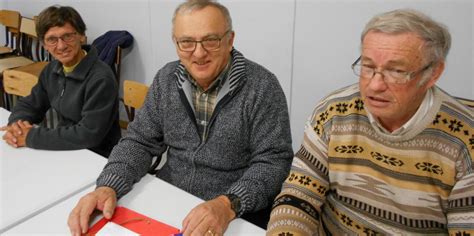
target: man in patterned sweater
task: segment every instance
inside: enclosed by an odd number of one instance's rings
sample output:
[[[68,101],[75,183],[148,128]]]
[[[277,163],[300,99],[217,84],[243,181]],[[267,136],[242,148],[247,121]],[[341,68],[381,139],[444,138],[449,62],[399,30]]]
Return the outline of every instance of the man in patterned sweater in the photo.
[[[447,53],[450,47],[450,35],[446,28],[421,13],[411,10],[394,10],[374,17],[367,25],[362,34],[361,56],[352,65],[355,74],[359,76],[359,83],[334,92],[320,102],[306,125],[303,143],[300,149],[295,155],[290,173],[274,203],[267,235],[416,235],[474,235],[474,173],[473,169],[474,131],[473,110],[434,85],[443,72]]]

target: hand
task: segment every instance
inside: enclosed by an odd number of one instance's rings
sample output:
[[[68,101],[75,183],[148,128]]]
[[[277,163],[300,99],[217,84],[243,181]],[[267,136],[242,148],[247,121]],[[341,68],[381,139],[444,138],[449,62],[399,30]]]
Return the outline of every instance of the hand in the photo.
[[[30,130],[33,126],[27,121],[26,121],[19,120],[15,122],[8,126],[4,126],[0,128],[0,131],[6,131],[2,138],[10,145],[16,148],[26,146],[26,138]]]
[[[107,219],[111,219],[113,215],[117,200],[116,193],[112,188],[103,186],[98,188],[94,191],[89,193],[81,198],[76,206],[72,211],[69,216],[68,225],[70,229],[71,235],[78,236],[87,233],[88,229],[90,215],[92,214],[95,209],[102,211],[105,218]]]
[[[208,235],[206,236],[213,235],[211,236],[223,235],[229,224],[235,217],[235,212],[231,208],[231,204],[229,200],[226,196],[222,195],[216,198],[200,204],[191,210],[189,214],[186,217],[183,222],[183,236]]]

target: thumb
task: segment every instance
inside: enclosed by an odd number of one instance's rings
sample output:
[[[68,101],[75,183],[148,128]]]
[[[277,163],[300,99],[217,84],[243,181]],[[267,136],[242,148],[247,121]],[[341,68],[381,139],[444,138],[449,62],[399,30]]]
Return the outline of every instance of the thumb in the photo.
[[[104,206],[103,213],[105,218],[110,220],[112,217],[113,216],[116,205],[116,200],[114,198],[110,197],[111,198],[108,198],[104,204]]]

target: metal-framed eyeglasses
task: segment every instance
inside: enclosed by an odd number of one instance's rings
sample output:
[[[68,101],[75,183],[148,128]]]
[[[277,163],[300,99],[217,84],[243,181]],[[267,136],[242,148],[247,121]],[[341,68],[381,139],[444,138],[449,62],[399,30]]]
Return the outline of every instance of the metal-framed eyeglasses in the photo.
[[[50,46],[56,46],[60,38],[63,42],[68,43],[70,43],[74,41],[75,37],[77,34],[77,32],[72,32],[70,33],[66,33],[61,36],[57,37],[53,36],[46,38],[44,40],[45,45]]]
[[[375,74],[379,73],[384,76],[382,77],[385,82],[391,84],[404,84],[415,78],[416,75],[425,71],[433,65],[433,61],[429,63],[420,70],[410,72],[396,69],[386,69],[378,71],[374,67],[368,66],[361,64],[361,56],[351,65],[351,67],[355,75],[360,76],[360,78],[368,79],[372,79],[375,75]]]
[[[195,40],[187,39],[180,40],[176,40],[176,43],[179,49],[180,50],[184,52],[194,52],[199,42],[203,48],[207,51],[216,51],[220,49],[220,44],[222,40],[227,34],[231,32],[231,30],[227,30],[221,37],[218,37],[212,36],[199,41]]]

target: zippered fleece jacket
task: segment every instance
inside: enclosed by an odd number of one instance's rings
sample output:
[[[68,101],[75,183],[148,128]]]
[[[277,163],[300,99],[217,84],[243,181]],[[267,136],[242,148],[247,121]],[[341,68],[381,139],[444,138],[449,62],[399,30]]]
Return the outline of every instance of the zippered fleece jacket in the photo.
[[[227,193],[235,194],[241,198],[242,213],[251,212],[267,207],[279,191],[291,165],[292,151],[288,111],[285,96],[274,74],[257,64],[244,58],[242,54],[233,48],[232,53],[232,62],[229,75],[219,93],[215,109],[210,120],[207,139],[202,140],[198,130],[191,100],[191,83],[186,79],[187,73],[183,65],[177,61],[169,63],[159,70],[149,90],[143,106],[137,113],[135,120],[129,124],[127,134],[112,151],[107,164],[97,181],[97,186],[107,186],[113,188],[119,198],[132,189],[132,185],[140,180],[147,172],[154,156],[160,157],[167,149],[167,162],[157,174],[158,177],[206,201]]]
[[[89,148],[93,151],[104,156],[108,156],[113,147],[117,143],[121,136],[119,124],[118,101],[118,85],[113,73],[108,65],[99,60],[96,48],[88,45],[83,47],[87,54],[70,74],[64,75],[63,66],[58,60],[51,61],[40,74],[38,83],[33,87],[30,95],[19,99],[12,111],[8,123],[10,124],[18,120],[24,120],[34,124],[42,122],[47,111],[52,107],[58,115],[58,122],[57,127],[51,128],[40,126],[36,126],[29,131],[26,138],[26,146],[36,149],[53,150],[73,150]]]

